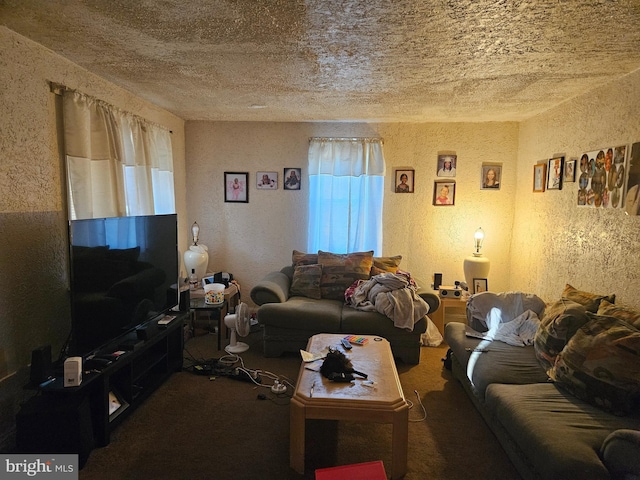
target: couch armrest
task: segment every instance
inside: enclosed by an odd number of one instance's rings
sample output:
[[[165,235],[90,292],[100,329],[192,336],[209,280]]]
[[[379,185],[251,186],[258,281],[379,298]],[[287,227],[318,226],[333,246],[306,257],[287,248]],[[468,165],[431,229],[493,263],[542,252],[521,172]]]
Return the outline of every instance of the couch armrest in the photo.
[[[640,475],[640,431],[628,429],[620,429],[611,433],[604,441],[601,447],[601,454],[603,462],[611,474],[613,478],[638,478]]]
[[[418,291],[418,295],[429,305],[429,310],[427,314],[432,313],[436,311],[440,308],[440,298],[438,294],[432,293],[428,291]]]
[[[283,303],[287,301],[289,294],[290,283],[291,281],[287,275],[281,272],[272,272],[268,274],[253,287],[250,293],[250,297],[255,304],[259,306],[268,303]]]

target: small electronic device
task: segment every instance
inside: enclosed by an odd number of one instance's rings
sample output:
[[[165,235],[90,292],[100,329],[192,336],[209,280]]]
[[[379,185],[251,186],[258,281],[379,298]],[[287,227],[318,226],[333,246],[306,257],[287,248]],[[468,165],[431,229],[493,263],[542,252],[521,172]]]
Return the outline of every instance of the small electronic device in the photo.
[[[342,340],[341,338],[341,343],[344,348],[348,350],[350,350],[352,347],[351,343],[346,339],[344,337]]]
[[[461,298],[462,294],[462,290],[461,289],[454,286],[440,286],[439,289],[439,293],[440,297],[445,298]]]
[[[64,363],[64,387],[72,387],[79,386],[82,382],[82,357],[75,356],[67,358]]]
[[[173,321],[176,317],[171,315],[167,315],[158,321],[158,326],[160,327],[164,327]]]

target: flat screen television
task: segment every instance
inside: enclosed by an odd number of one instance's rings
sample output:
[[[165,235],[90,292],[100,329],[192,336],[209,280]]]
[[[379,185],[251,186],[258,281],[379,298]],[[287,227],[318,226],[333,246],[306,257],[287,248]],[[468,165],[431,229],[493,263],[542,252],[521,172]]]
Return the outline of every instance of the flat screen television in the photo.
[[[71,220],[69,224],[70,252],[70,281],[72,325],[67,354],[83,356],[93,352],[122,334],[176,306],[179,302],[178,279],[179,262],[176,214]]]

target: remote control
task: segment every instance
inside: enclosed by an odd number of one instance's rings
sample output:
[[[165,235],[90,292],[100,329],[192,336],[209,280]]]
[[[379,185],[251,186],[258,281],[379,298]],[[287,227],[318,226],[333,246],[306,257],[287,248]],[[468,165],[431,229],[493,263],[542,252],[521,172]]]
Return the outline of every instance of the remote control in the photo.
[[[353,347],[352,346],[349,341],[343,338],[344,339],[341,339],[342,346],[346,349],[349,350]]]
[[[158,325],[161,326],[169,324],[169,323],[177,317],[174,316],[165,316],[165,317],[158,321]]]

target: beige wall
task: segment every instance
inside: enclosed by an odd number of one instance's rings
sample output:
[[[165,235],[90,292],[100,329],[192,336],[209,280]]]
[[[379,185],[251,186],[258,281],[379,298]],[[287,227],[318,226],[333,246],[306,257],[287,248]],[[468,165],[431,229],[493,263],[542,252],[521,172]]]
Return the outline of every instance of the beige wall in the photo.
[[[577,288],[600,293],[615,293],[618,301],[640,307],[640,241],[640,216],[626,216],[623,210],[600,209],[577,206],[578,183],[567,183],[561,191],[556,190],[532,194],[533,165],[558,153],[577,158],[583,153],[610,146],[627,145],[640,141],[640,70],[621,80],[575,99],[520,125],[516,211],[511,256],[511,288],[535,292],[547,300],[556,300],[567,282]]]
[[[516,167],[518,127],[515,123],[451,124],[355,124],[186,122],[188,210],[191,222],[196,220],[201,228],[200,241],[210,248],[210,271],[231,271],[242,285],[243,300],[250,302],[248,293],[253,285],[268,272],[290,263],[292,249],[306,250],[307,198],[308,194],[307,167],[308,138],[312,136],[379,136],[383,138],[387,170],[385,183],[383,255],[403,255],[402,267],[429,284],[435,271],[443,273],[445,285],[463,279],[462,260],[472,252],[473,234],[480,225],[487,234],[484,251],[492,264],[489,279],[490,288],[499,291],[509,288],[509,253],[516,186]],[[433,207],[432,201],[437,155],[441,150],[454,151],[458,154],[455,207]],[[249,203],[224,203],[224,171],[249,172]],[[502,187],[498,191],[480,190],[482,162],[503,163]],[[394,170],[398,168],[415,168],[415,194],[394,194]],[[301,167],[303,174],[302,190],[297,191],[282,190],[282,179],[284,167]],[[279,176],[279,188],[275,191],[256,190],[256,171],[276,171]]]
[[[176,201],[181,223],[185,223],[184,121],[136,97],[4,27],[0,28],[0,166],[0,315],[0,449],[13,429],[14,414],[19,401],[26,398],[22,386],[28,376],[28,365],[33,348],[51,343],[55,359],[70,331],[70,307],[68,298],[67,221],[64,182],[64,169],[59,150],[58,128],[59,98],[50,92],[49,81],[57,82],[104,100],[109,103],[165,126],[173,131]],[[186,244],[186,235],[182,235],[182,249]]]

